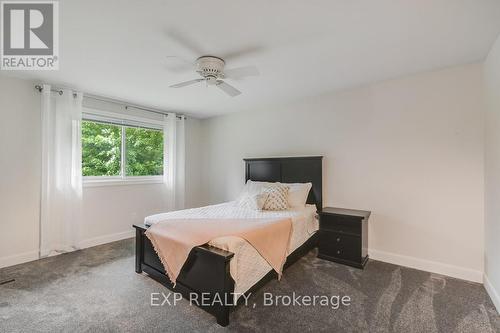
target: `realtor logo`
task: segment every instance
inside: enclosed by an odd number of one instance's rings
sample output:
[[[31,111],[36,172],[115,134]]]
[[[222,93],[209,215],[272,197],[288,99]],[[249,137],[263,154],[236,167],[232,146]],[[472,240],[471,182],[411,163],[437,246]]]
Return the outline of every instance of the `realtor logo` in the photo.
[[[1,1],[1,64],[0,68],[3,70],[58,70],[58,1]]]

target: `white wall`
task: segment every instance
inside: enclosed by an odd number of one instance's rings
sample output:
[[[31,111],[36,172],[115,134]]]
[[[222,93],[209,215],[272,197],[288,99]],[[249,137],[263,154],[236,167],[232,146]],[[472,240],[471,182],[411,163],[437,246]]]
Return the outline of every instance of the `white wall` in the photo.
[[[165,211],[167,208],[167,204],[165,200],[166,194],[163,184],[150,184],[136,185],[125,185],[90,187],[84,187],[83,196],[83,203],[84,225],[82,229],[83,247],[87,247],[111,241],[132,237],[133,233],[132,224],[142,224],[145,216]]]
[[[38,255],[39,229],[40,157],[40,95],[34,88],[34,82],[0,76],[0,109],[2,120],[0,124],[0,228],[0,267],[7,266],[36,259]],[[129,237],[133,235],[132,223],[142,223],[145,216],[163,211],[167,208],[164,187],[160,183],[146,185],[127,185],[92,187],[84,187],[83,194],[84,224],[82,230],[82,247],[91,246]],[[200,204],[200,173],[198,167],[200,163],[199,144],[200,120],[188,118],[186,122],[186,205],[192,207]],[[99,106],[86,101],[85,106]],[[133,109],[134,114],[140,112]]]
[[[486,107],[486,126],[485,173],[485,281],[485,286],[499,311],[500,311],[500,201],[500,36],[492,49],[485,63],[484,68]]]
[[[40,164],[40,98],[35,91],[31,82],[0,75],[0,231],[0,267],[10,265],[22,261],[34,260],[38,254],[39,232]]]
[[[474,64],[385,82],[345,92],[320,96],[281,107],[271,107],[203,120],[204,138],[205,199],[208,204],[234,199],[243,185],[244,173],[242,157],[324,155],[324,205],[372,210],[369,226],[370,257],[476,281],[482,281],[483,261],[483,165],[482,65]]]

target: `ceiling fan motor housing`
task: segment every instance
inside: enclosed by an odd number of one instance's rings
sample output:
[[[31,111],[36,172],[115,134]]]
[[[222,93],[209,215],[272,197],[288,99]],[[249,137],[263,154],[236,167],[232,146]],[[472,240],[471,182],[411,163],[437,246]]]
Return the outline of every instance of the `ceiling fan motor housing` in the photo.
[[[225,63],[223,59],[217,57],[211,56],[203,56],[198,58],[196,62],[196,70],[202,77],[206,78],[208,84],[215,84],[218,79],[223,79],[223,72]]]

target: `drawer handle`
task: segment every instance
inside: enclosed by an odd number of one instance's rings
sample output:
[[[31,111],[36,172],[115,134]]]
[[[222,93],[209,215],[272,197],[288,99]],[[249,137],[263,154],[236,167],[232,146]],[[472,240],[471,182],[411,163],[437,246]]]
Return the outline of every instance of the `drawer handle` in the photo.
[[[337,254],[340,254],[342,252],[339,250],[337,250]]]
[[[341,238],[339,237],[335,240],[338,242],[340,242]]]

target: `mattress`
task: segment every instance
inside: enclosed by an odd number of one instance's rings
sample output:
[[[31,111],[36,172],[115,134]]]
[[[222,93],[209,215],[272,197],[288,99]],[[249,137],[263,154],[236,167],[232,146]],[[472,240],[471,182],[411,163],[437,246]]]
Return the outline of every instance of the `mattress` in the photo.
[[[307,205],[303,208],[299,209],[292,209],[281,211],[258,211],[239,206],[235,201],[220,204],[153,215],[149,216],[145,218],[145,224],[149,225],[170,219],[208,218],[213,219],[236,218],[240,219],[249,218],[291,218],[292,222],[292,234],[289,246],[288,255],[306,242],[319,228],[315,205]],[[272,268],[255,249],[255,248],[243,239],[238,237],[229,236],[217,238],[208,243],[209,245],[229,251],[235,254],[230,263],[230,273],[235,282],[235,299],[245,292],[266,275]]]

